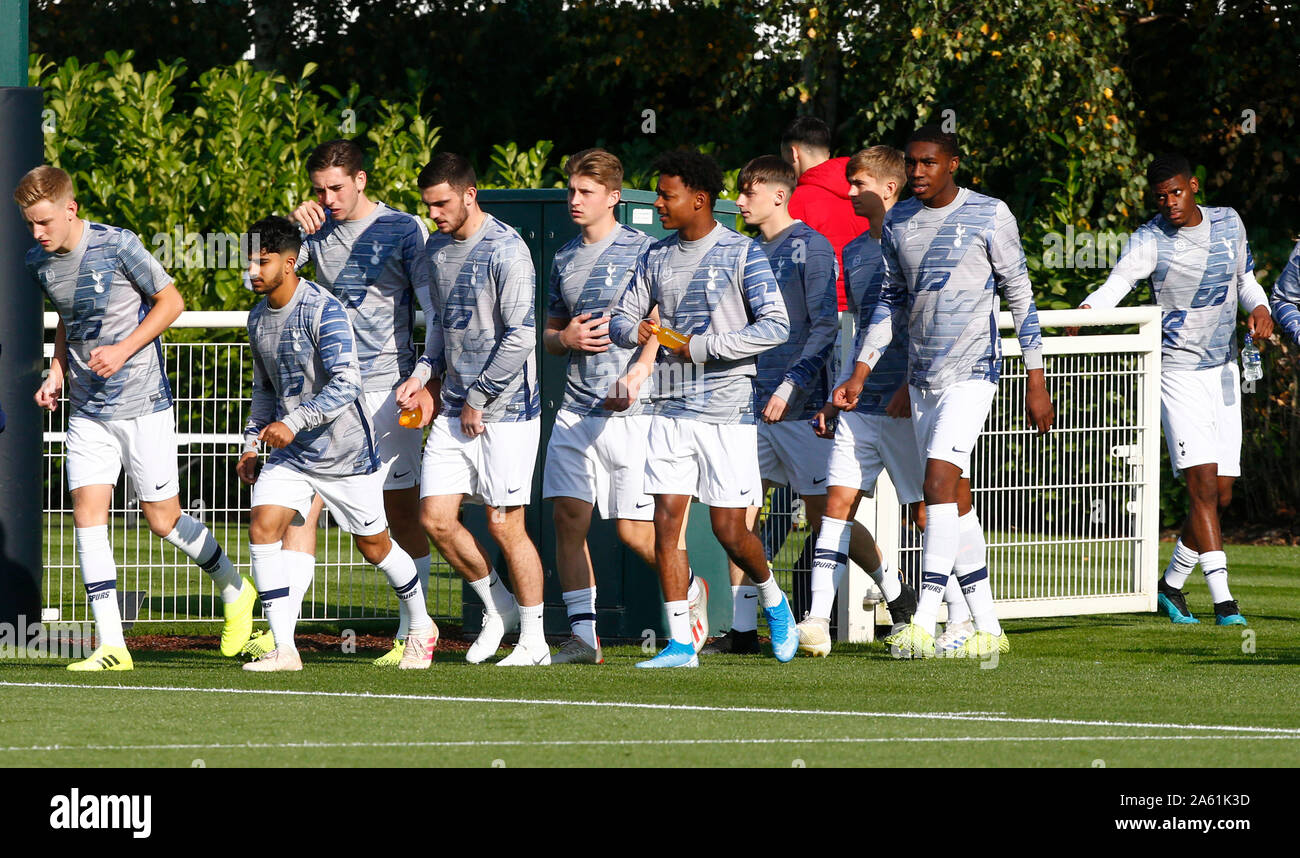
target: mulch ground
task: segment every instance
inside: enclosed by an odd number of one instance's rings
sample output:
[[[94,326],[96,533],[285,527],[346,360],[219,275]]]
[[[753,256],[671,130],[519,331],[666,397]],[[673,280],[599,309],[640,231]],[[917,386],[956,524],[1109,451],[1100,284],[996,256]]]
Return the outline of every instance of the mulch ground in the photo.
[[[157,651],[206,650],[218,648],[220,641],[219,635],[165,635],[146,634],[129,636],[130,650]],[[302,652],[338,651],[344,642],[343,635],[311,633],[294,635],[297,648]],[[388,651],[392,645],[392,637],[366,634],[347,637],[358,653],[372,650],[376,656]],[[440,651],[467,651],[471,642],[462,640],[459,628],[443,629],[436,648]]]

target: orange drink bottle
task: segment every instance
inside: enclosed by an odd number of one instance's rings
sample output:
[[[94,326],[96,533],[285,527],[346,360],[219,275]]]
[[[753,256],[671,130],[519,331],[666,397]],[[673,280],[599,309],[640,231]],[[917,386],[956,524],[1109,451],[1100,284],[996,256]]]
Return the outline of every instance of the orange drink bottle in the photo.
[[[409,409],[401,409],[399,416],[399,425],[406,428],[418,428],[422,420],[422,409],[417,407]]]
[[[674,349],[679,347],[686,343],[689,339],[689,335],[684,334],[669,328],[661,326],[655,326],[654,329],[659,343],[664,346],[670,349]]]

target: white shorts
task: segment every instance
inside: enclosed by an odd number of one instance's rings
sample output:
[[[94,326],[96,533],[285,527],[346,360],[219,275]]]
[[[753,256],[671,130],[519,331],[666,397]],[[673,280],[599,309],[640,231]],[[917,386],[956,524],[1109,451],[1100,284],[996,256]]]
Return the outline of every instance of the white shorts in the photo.
[[[709,424],[696,419],[652,416],[647,451],[644,490],[649,494],[665,494],[693,496],[710,507],[739,508],[763,504],[763,494],[757,456],[757,427],[752,424]]]
[[[460,417],[440,416],[434,419],[424,451],[421,481],[421,497],[464,494],[468,500],[496,507],[511,507],[529,504],[536,457],[540,438],[540,419],[515,422],[486,422],[484,434],[473,438],[466,437],[461,430]]]
[[[66,462],[65,476],[70,491],[89,485],[115,485],[124,466],[140,500],[150,502],[171,499],[179,494],[178,470],[173,409],[169,408],[134,418],[102,421],[79,415],[70,416],[65,438]]]
[[[369,536],[385,530],[387,525],[383,501],[383,474],[378,470],[373,473],[343,476],[323,476],[309,473],[285,464],[266,465],[259,474],[253,487],[251,506],[273,505],[293,509],[296,513],[292,525],[303,525],[316,493],[320,496],[338,525],[344,530],[356,536]]]
[[[829,464],[829,484],[872,493],[881,470],[886,470],[902,505],[923,501],[923,460],[917,446],[917,439],[910,419],[899,419],[880,414],[867,414],[856,412],[841,412],[838,419]]]
[[[646,450],[651,418],[644,414],[626,417],[582,416],[562,409],[557,414],[546,452],[542,498],[568,497],[595,504],[602,518],[649,521],[654,518],[654,498],[644,492]]]
[[[362,394],[363,403],[372,422],[375,438],[376,449],[381,461],[380,470],[384,476],[383,490],[407,489],[419,483],[423,429],[401,427],[398,421],[400,410],[396,403],[395,391],[370,391]]]
[[[909,384],[913,428],[918,450],[926,460],[935,459],[952,463],[960,467],[962,477],[968,477],[972,452],[988,416],[997,388],[996,383],[980,380],[965,380],[936,391],[921,391]]]
[[[807,420],[797,419],[774,423],[757,423],[757,448],[760,476],[765,480],[789,486],[801,496],[825,495],[827,490],[828,462],[833,444],[832,440],[819,438]]]
[[[1191,466],[1217,463],[1219,476],[1236,477],[1241,475],[1240,456],[1242,434],[1239,369],[1236,362],[1230,361],[1221,367],[1200,370],[1166,371],[1161,373],[1161,417],[1174,477]]]

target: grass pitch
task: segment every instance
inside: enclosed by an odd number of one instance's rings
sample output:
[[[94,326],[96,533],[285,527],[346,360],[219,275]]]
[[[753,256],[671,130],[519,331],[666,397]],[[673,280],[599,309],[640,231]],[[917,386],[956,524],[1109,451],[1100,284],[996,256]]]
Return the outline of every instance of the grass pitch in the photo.
[[[1203,623],[1177,627],[1152,614],[1010,621],[1012,652],[995,663],[957,660],[895,661],[881,644],[836,647],[830,659],[799,658],[784,666],[769,657],[707,657],[698,670],[640,671],[632,666],[645,657],[639,647],[607,648],[605,665],[517,669],[467,665],[461,651],[443,651],[429,671],[403,672],[370,667],[371,651],[306,653],[303,674],[250,675],[212,651],[136,652],[135,672],[71,675],[59,660],[8,660],[0,666],[0,766],[312,766],[395,765],[466,766],[1083,766],[1300,766],[1300,714],[1293,702],[1300,670],[1300,552],[1293,548],[1229,547],[1233,590],[1251,624],[1248,629],[1215,627],[1200,574],[1189,581],[1189,603]]]

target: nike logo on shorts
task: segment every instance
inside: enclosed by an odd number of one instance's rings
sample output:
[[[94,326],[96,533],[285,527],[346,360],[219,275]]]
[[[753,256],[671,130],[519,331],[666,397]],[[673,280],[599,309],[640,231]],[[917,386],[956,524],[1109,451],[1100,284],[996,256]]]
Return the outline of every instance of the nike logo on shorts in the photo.
[[[813,484],[816,485],[826,481],[827,477],[822,477],[824,478],[818,479],[814,478],[812,481]]]
[[[517,492],[523,487],[519,487],[512,489],[508,489],[508,494],[512,494]]]
[[[635,506],[636,509],[641,509],[648,506],[652,505],[653,501],[649,502],[637,504]]]
[[[399,474],[395,474],[391,477],[394,479],[400,479],[410,474],[412,472],[408,471]]]
[[[742,496],[746,495],[751,491],[747,489],[748,490],[741,491],[740,494]]]
[[[377,522],[377,516],[376,518],[372,518],[370,521],[364,522],[362,526],[367,527],[374,523],[376,520]]]
[[[157,484],[155,487],[155,491],[160,490],[169,484],[169,481],[165,481],[165,482],[161,484]]]

